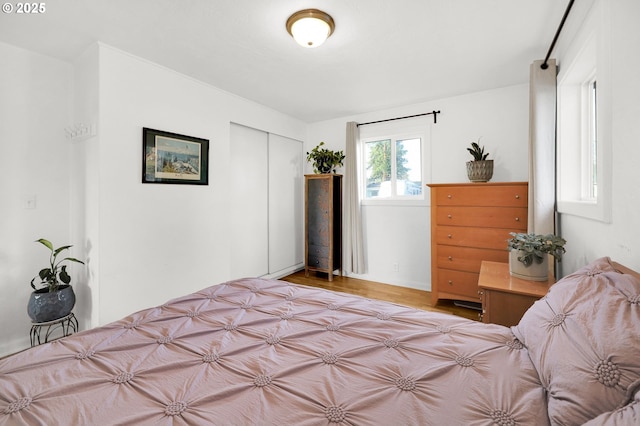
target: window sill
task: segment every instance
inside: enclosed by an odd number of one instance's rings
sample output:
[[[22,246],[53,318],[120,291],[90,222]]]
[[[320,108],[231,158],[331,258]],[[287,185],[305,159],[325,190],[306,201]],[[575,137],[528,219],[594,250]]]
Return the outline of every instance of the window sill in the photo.
[[[611,217],[610,208],[606,208],[602,201],[597,202],[593,201],[566,200],[564,201],[558,201],[558,212],[562,214],[566,214],[585,218],[607,223],[611,223]]]
[[[361,200],[361,206],[377,206],[416,207],[428,207],[429,205],[428,201],[423,199],[404,200],[394,199],[382,199],[376,200],[369,199],[365,200]]]

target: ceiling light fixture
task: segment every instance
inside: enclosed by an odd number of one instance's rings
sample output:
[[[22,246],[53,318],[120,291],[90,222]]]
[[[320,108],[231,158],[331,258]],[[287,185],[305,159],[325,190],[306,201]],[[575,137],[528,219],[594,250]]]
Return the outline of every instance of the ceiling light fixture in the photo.
[[[297,43],[306,48],[312,48],[320,46],[333,32],[335,28],[335,24],[333,18],[326,13],[316,9],[306,9],[297,12],[289,17],[286,24],[287,30],[292,36]]]

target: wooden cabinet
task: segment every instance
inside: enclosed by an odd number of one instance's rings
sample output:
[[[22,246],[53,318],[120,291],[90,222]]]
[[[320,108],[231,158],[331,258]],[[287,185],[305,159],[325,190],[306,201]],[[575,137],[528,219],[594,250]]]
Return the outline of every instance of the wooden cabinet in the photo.
[[[333,281],[333,272],[338,269],[341,276],[342,272],[342,175],[332,174],[316,174],[312,175],[305,175],[305,275],[309,276],[309,271],[327,272],[329,281]]]
[[[532,306],[535,301],[543,297],[547,292],[549,288],[555,281],[552,277],[546,282],[524,280],[510,276],[508,263],[482,261],[478,282],[478,292],[482,305],[482,311],[481,318],[484,323],[493,323],[508,326],[517,325],[527,309]]]
[[[528,196],[528,186],[526,182],[510,182],[506,183],[482,183],[430,184],[431,194],[431,240],[432,300],[435,304],[440,299],[448,299],[478,302],[478,277],[482,260],[501,262],[508,262],[507,241],[510,237],[509,232],[526,232],[528,216],[527,202]]]

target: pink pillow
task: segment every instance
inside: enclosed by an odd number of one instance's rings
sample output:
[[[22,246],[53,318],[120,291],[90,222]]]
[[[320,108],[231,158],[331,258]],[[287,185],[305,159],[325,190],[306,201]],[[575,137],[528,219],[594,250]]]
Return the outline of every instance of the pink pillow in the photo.
[[[527,311],[518,325],[511,328],[515,335],[528,349],[531,359],[548,394],[548,413],[552,424],[581,424],[602,414],[623,407],[633,399],[633,395],[640,387],[640,281],[635,276],[618,272],[606,256],[597,260],[557,282],[543,299],[539,300]]]
[[[637,392],[634,399],[627,405],[619,409],[604,413],[594,419],[587,422],[582,426],[626,426],[638,424],[640,420],[640,392]]]

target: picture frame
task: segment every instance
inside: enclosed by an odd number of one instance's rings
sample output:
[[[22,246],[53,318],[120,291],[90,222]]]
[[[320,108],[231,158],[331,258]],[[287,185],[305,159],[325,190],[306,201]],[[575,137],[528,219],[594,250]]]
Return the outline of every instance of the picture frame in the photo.
[[[142,183],[170,184],[208,185],[208,172],[209,140],[143,127]]]

